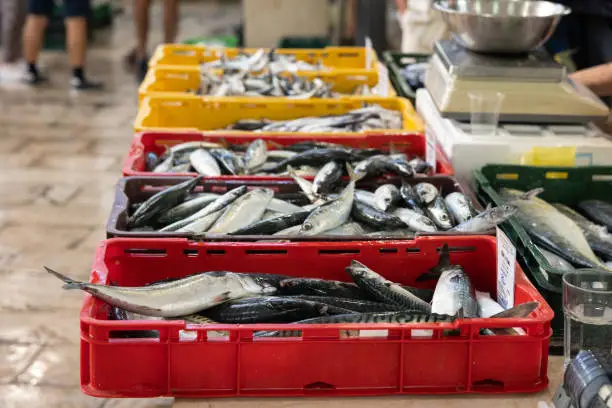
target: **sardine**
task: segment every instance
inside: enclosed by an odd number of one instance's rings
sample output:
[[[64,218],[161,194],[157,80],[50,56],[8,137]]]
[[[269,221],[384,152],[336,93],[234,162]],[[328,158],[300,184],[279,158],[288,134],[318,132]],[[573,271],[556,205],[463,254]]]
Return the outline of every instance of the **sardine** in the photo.
[[[193,314],[229,300],[241,298],[250,295],[257,295],[270,294],[277,291],[273,286],[257,282],[247,274],[239,274],[228,272],[211,272],[199,274],[170,282],[142,287],[129,287],[109,286],[76,281],[46,267],[47,271],[65,282],[64,289],[79,289],[87,292],[113,306],[117,306],[131,312],[152,316],[167,317],[175,317]]]
[[[346,271],[360,288],[371,295],[375,299],[382,302],[403,306],[407,309],[411,309],[423,311],[427,313],[431,312],[431,306],[399,285],[386,279],[361,263],[357,261],[353,260]]]
[[[518,208],[515,218],[537,243],[569,261],[576,266],[591,267],[600,267],[608,269],[595,255],[591,249],[581,229],[570,219],[545,201],[535,196],[543,190],[538,189],[525,193],[518,190],[502,189],[501,194],[506,201]]]
[[[288,166],[315,165],[325,164],[331,161],[336,161],[343,162],[355,160],[355,154],[352,149],[344,147],[332,147],[328,148],[315,148],[297,154],[278,163],[275,171],[280,171]]]
[[[278,212],[286,214],[302,211],[302,207],[296,205],[280,199],[276,198],[272,198],[272,199],[268,205],[267,209],[269,210]]]
[[[426,206],[425,211],[428,216],[436,225],[439,229],[444,230],[450,230],[453,226],[453,222],[450,215],[443,198],[438,195],[435,200]]]
[[[249,225],[259,220],[268,206],[274,194],[271,189],[257,188],[240,197],[226,208],[224,212],[208,232],[214,234],[230,233]]]
[[[187,200],[180,204],[172,208],[160,216],[158,220],[159,224],[169,224],[186,218],[194,214],[218,198],[219,194],[209,193],[202,193],[194,198]]]
[[[404,208],[397,208],[391,212],[400,219],[412,230],[418,232],[434,232],[438,230],[435,223],[431,219],[426,216],[412,210]]]
[[[199,217],[186,225],[179,228],[174,231],[177,232],[181,232],[195,234],[202,234],[206,232],[219,218],[223,214],[223,210],[219,210],[209,214]]]
[[[329,194],[334,186],[340,179],[343,173],[343,168],[338,162],[334,161],[330,161],[321,168],[315,177],[313,183],[312,190],[315,196],[320,196]]]
[[[422,205],[426,206],[434,202],[434,201],[439,195],[439,191],[435,186],[431,184],[426,182],[422,182],[417,184],[414,188],[420,199]]]
[[[316,235],[320,233],[337,227],[343,224],[348,220],[353,204],[355,186],[357,177],[348,163],[346,165],[350,178],[350,182],[341,194],[335,199],[315,209],[304,222],[301,229],[300,234],[309,236]]]
[[[505,221],[517,212],[517,207],[511,204],[504,204],[498,207],[487,208],[481,213],[467,221],[451,229],[451,231],[466,232],[485,232],[493,230],[498,225]]]
[[[358,200],[354,200],[351,215],[354,219],[364,224],[374,228],[385,230],[389,230],[405,228],[407,226],[400,218],[395,215],[380,211],[363,203]]]
[[[279,290],[279,294],[300,295],[327,296],[334,297],[339,297],[355,299],[368,299],[371,297],[354,284],[345,282],[312,278],[288,278],[280,282]]]
[[[324,231],[323,235],[329,236],[333,235],[342,236],[358,236],[365,235],[366,231],[364,229],[359,223],[355,222],[348,222],[340,226],[330,230]]]
[[[221,175],[221,170],[215,158],[206,150],[202,149],[198,149],[193,151],[189,156],[189,159],[192,167],[200,174],[207,177],[213,177]]]
[[[312,204],[318,200],[318,199],[314,192],[314,188],[313,183],[299,176],[290,164],[287,168],[288,169],[288,173],[294,180]]]
[[[380,186],[375,190],[374,194],[374,198],[375,208],[381,211],[386,212],[398,202],[401,197],[399,191],[395,185],[389,184],[385,184]]]
[[[249,173],[256,171],[256,169],[262,166],[266,162],[267,158],[267,146],[265,141],[261,139],[257,139],[249,145],[245,154],[244,161],[246,169]]]
[[[403,178],[400,190],[400,194],[405,203],[408,207],[410,209],[422,215],[425,215],[421,207],[421,201],[419,196],[411,185],[406,181]]]
[[[243,174],[245,170],[245,165],[242,159],[230,151],[226,149],[210,149],[209,152],[218,162],[222,166],[226,173],[233,175]]]
[[[444,199],[446,206],[450,213],[456,224],[460,224],[465,222],[469,220],[478,214],[473,205],[470,199],[463,194],[458,192],[454,192],[447,195]]]
[[[176,185],[172,186],[157,193],[148,199],[141,205],[136,210],[128,219],[127,224],[129,228],[133,228],[143,226],[160,214],[165,212],[182,202],[189,192],[195,188],[203,177],[200,176]]]
[[[230,235],[263,235],[272,234],[303,223],[310,213],[310,211],[301,211],[289,214],[285,214],[259,221],[253,223],[230,233]]]

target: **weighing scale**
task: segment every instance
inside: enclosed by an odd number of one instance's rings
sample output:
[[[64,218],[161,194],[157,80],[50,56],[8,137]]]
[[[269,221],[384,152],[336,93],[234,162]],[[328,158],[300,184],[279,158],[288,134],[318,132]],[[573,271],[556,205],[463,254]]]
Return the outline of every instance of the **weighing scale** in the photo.
[[[502,92],[504,96],[499,121],[519,123],[585,123],[607,117],[610,110],[598,97],[585,87],[572,81],[567,75],[566,69],[554,61],[543,49],[519,56],[498,55],[477,53],[468,50],[451,40],[436,41],[433,55],[426,75],[425,86],[443,117],[464,121],[470,121],[470,103],[469,92]]]

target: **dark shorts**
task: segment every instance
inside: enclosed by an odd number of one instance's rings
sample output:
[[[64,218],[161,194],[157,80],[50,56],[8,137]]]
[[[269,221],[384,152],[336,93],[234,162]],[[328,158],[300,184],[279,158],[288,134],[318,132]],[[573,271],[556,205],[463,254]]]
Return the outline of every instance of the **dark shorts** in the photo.
[[[65,17],[88,17],[90,13],[90,0],[63,0]],[[55,5],[54,0],[28,0],[28,10],[30,14],[46,16],[50,17],[52,15]]]

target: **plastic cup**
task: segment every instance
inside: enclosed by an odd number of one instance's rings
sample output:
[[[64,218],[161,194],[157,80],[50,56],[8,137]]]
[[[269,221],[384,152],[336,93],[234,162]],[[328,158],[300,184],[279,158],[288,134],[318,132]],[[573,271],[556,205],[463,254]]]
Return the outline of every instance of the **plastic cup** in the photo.
[[[497,130],[499,119],[499,115],[504,98],[504,94],[499,92],[489,92],[484,91],[480,92],[468,92],[468,96],[470,100],[471,118],[471,131],[472,135],[483,136],[494,136]]]
[[[568,272],[563,277],[563,310],[565,319],[564,334],[564,368],[568,365],[572,358],[581,350],[589,350],[597,356],[609,356],[612,351],[612,273],[594,269],[585,269],[574,272]]]

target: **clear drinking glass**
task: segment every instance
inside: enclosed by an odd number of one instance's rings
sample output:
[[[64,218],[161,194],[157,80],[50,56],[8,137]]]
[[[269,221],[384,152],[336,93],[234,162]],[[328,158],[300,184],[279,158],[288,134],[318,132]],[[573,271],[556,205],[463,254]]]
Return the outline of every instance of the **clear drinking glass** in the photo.
[[[565,318],[564,333],[564,368],[568,365],[572,358],[581,350],[590,350],[597,356],[609,356],[612,351],[612,273],[594,269],[585,269],[567,273],[563,276],[563,309]]]
[[[495,136],[498,125],[499,116],[504,98],[504,94],[500,92],[495,92],[479,91],[477,92],[468,92],[468,96],[470,100],[471,118],[471,131],[472,135],[481,136]]]

